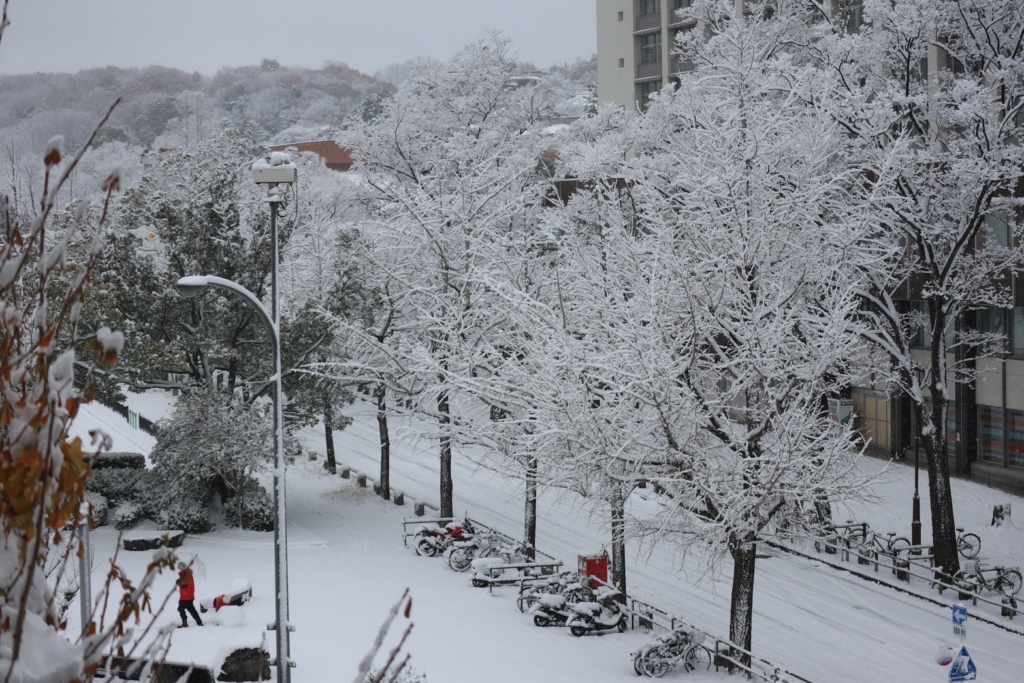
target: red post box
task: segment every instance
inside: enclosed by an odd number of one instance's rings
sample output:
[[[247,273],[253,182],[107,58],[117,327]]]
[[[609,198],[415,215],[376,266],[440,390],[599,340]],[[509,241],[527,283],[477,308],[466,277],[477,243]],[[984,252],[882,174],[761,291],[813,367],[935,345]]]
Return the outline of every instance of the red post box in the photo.
[[[598,555],[578,555],[578,575],[590,577],[596,580],[591,580],[589,583],[590,588],[595,589],[604,584],[598,582],[608,583],[608,565],[609,559],[606,551]]]

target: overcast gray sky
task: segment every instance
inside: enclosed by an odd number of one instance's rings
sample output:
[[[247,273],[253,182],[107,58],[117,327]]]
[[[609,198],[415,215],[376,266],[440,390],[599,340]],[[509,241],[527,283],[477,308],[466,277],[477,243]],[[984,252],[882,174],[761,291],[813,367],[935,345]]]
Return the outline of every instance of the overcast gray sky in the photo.
[[[221,67],[260,63],[263,58],[274,58],[283,65],[318,67],[325,61],[341,61],[370,75],[379,68],[423,54],[446,59],[467,42],[484,37],[488,30],[498,29],[511,38],[521,58],[543,67],[591,55],[596,51],[595,0],[60,0],[10,0],[9,17],[12,23],[0,44],[0,74],[63,71],[110,65],[123,67],[159,65],[212,74]]]

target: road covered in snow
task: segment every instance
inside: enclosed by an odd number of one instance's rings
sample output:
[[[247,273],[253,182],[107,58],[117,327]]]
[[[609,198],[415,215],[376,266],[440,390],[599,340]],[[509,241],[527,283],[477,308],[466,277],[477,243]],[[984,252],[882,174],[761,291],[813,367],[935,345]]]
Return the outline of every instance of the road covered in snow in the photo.
[[[953,642],[950,610],[831,569],[815,561],[772,553],[773,557],[758,560],[753,645],[756,654],[816,683],[877,681],[932,682],[946,675],[933,659],[940,642]],[[676,548],[664,545],[653,548],[632,544],[629,550],[628,586],[631,595],[655,605],[717,635],[727,635],[731,576],[726,566],[713,576],[703,575],[696,563],[684,559]],[[453,463],[456,509],[516,537],[521,537],[523,510],[520,485],[479,466],[477,454],[464,451]],[[579,553],[595,553],[610,539],[602,512],[591,510],[580,498],[557,491],[544,491],[540,497],[537,548],[571,563]],[[1022,499],[970,482],[954,480],[954,500],[965,502],[958,506],[958,520],[983,537],[982,558],[1018,563],[1024,544],[1024,532],[1009,527],[992,531],[986,528],[992,504],[1014,501],[1024,510]],[[969,625],[967,644],[984,678],[995,681],[1019,680],[1024,654],[1024,637],[977,621]],[[392,438],[392,486],[418,499],[437,502],[437,450],[426,440]],[[909,531],[912,470],[895,464],[882,473],[876,487],[881,503],[838,513],[871,522],[874,529]],[[377,426],[368,403],[353,406],[354,422],[346,431],[337,433],[339,460],[372,476],[378,466]],[[323,452],[322,432],[308,430],[303,436],[306,447]],[[884,462],[867,459],[860,466],[866,471],[883,470]],[[1005,622],[1024,632],[1024,619]],[[925,537],[930,522],[925,512]]]

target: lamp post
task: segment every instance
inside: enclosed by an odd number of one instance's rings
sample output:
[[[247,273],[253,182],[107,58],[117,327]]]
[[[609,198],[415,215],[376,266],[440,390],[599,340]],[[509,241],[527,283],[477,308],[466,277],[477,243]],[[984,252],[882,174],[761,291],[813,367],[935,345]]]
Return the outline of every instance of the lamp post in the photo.
[[[294,665],[289,658],[290,651],[289,632],[293,630],[288,621],[287,537],[286,530],[285,465],[283,443],[283,427],[281,363],[279,325],[255,295],[247,289],[233,281],[215,276],[188,276],[180,279],[176,285],[179,294],[187,298],[199,296],[211,287],[227,290],[239,295],[257,312],[270,333],[273,358],[273,379],[274,385],[273,406],[275,442],[273,480],[275,516],[274,530],[276,611],[274,623],[268,625],[268,629],[276,631],[277,661],[277,683],[290,683],[290,667]]]

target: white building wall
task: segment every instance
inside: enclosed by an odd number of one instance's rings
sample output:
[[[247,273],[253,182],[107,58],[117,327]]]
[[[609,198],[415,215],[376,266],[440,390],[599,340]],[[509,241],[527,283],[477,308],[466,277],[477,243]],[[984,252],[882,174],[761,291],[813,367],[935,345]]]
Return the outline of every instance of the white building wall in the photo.
[[[636,59],[633,33],[634,19],[634,0],[597,0],[598,99],[600,104],[614,103],[625,108],[634,109],[636,105],[635,98],[634,75],[636,71]]]

